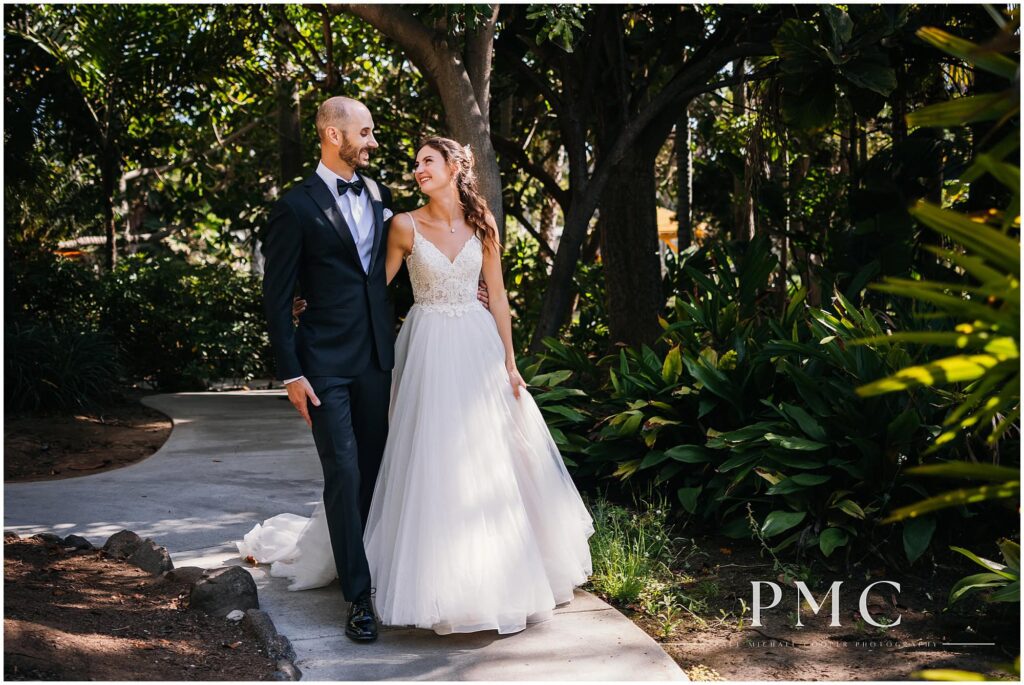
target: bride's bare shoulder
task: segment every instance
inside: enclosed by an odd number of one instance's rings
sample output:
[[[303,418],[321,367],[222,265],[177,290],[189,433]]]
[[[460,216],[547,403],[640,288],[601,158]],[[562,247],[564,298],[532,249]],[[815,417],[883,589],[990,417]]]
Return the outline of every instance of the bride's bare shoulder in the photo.
[[[393,216],[391,220],[389,234],[389,243],[401,245],[406,253],[411,252],[412,246],[414,242],[414,226],[413,219],[410,212],[402,212]]]

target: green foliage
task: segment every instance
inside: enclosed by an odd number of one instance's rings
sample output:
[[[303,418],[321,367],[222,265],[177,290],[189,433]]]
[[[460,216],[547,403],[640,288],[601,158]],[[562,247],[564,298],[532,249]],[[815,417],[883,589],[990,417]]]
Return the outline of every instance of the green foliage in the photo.
[[[177,257],[150,257],[140,254],[124,260],[111,272],[100,273],[79,263],[47,254],[13,262],[7,273],[8,289],[6,332],[10,346],[7,392],[25,397],[26,408],[49,406],[66,409],[107,398],[117,383],[147,381],[162,390],[205,389],[210,382],[223,379],[248,380],[268,372],[269,353],[258,277],[238,272],[225,265],[193,265]],[[32,345],[43,345],[44,354],[29,354]],[[43,389],[61,396],[51,403]]]
[[[771,315],[764,293],[775,259],[764,239],[734,250],[716,244],[686,255],[672,277],[684,283],[669,315],[658,348],[624,349],[595,361],[601,375],[593,371],[594,360],[571,347],[549,339],[547,352],[531,371],[548,384],[557,379],[557,393],[541,392],[542,407],[583,476],[619,478],[635,488],[647,483],[673,494],[683,512],[718,522],[724,535],[748,536],[743,504],[754,501],[762,521],[760,533],[780,551],[792,546],[830,558],[855,547],[872,545],[876,521],[892,502],[904,500],[921,489],[907,487],[901,476],[902,466],[924,449],[933,434],[936,396],[927,390],[913,400],[892,396],[862,400],[853,391],[858,381],[885,376],[914,359],[904,345],[851,346],[849,340],[882,333],[879,318],[866,307],[856,308],[838,292],[829,310],[807,307],[803,291],[794,291],[781,315]],[[917,557],[930,543],[931,535],[912,530],[910,552]]]
[[[817,25],[795,18],[785,19],[772,42],[781,68],[781,107],[786,123],[800,130],[819,131],[832,122],[836,115],[838,98],[844,94],[854,111],[863,116],[873,116],[883,107],[886,98],[897,86],[896,74],[880,41],[894,36],[906,22],[909,10],[908,6],[851,6],[846,10],[830,5],[821,5]]]
[[[577,38],[577,33],[584,30],[583,21],[590,10],[589,6],[573,4],[536,4],[529,7],[526,18],[535,22],[536,40],[538,44],[548,41],[571,53]]]
[[[978,556],[963,548],[954,546],[950,548],[966,557],[983,568],[985,572],[965,577],[958,581],[950,591],[948,604],[952,605],[968,593],[983,589],[993,590],[986,594],[986,602],[1020,602],[1020,545],[1010,540],[1004,539],[999,542],[1000,551],[1005,563],[1001,564]]]
[[[90,329],[87,325],[65,322],[55,326],[46,320],[23,326],[16,322],[6,324],[4,337],[5,355],[5,401],[8,411],[26,411],[49,410],[68,412],[92,409],[118,397],[123,374],[115,339],[108,334]]]
[[[595,591],[623,604],[634,603],[672,577],[670,567],[677,554],[667,520],[668,509],[663,501],[660,506],[648,504],[633,512],[602,497],[591,503],[591,511],[594,521],[595,531],[590,540],[593,570],[590,582]]]
[[[261,301],[259,278],[241,274],[224,265],[192,265],[174,257],[150,258],[140,255],[124,260],[104,282],[102,326],[116,336],[128,362],[130,376],[150,381],[166,391],[204,389],[211,381],[228,378],[247,380],[266,372],[269,352]]]

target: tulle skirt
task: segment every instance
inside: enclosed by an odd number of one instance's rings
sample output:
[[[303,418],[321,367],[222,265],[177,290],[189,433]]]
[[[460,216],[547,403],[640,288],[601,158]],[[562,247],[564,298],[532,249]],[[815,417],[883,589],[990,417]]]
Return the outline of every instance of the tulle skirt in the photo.
[[[410,310],[396,341],[396,365],[393,372],[389,433],[363,539],[375,592],[374,605],[383,625],[429,628],[440,634],[486,630],[510,633],[550,617],[555,606],[570,601],[574,590],[593,573],[588,538],[594,532],[593,521],[569,475],[539,409],[528,390],[515,399],[504,364],[504,349],[492,315],[480,305],[456,316],[417,305]],[[271,574],[293,578],[292,590],[320,586],[336,577],[321,503],[309,520],[284,513],[253,529],[239,545],[240,552],[272,564]]]

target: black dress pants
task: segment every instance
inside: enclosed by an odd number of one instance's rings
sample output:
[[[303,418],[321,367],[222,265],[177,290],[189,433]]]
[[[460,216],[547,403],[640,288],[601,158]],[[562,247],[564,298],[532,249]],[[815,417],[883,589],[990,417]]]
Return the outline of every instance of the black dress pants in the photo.
[[[371,589],[371,579],[362,539],[387,436],[390,398],[391,371],[381,371],[375,351],[372,361],[364,372],[354,377],[311,377],[307,379],[321,402],[319,408],[308,402],[313,434],[324,474],[324,504],[332,548],[343,595],[349,603]]]

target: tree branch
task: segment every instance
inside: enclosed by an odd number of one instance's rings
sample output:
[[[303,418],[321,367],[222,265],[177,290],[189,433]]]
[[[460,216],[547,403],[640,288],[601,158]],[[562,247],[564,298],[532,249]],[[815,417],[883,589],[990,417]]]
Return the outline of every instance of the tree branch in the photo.
[[[436,57],[438,51],[449,52],[446,46],[438,46],[434,34],[409,12],[397,5],[345,4],[332,5],[333,8],[350,13],[364,20],[402,46],[410,60],[430,78],[437,79],[440,74],[441,65]]]
[[[280,10],[277,14],[279,19],[284,22],[288,34],[298,39],[307,49],[315,61],[318,68],[326,72],[326,66],[320,58],[319,51],[297,28],[288,18],[282,5]],[[294,46],[290,43],[287,44],[291,46],[296,57],[301,60],[301,56],[294,50]]]
[[[497,19],[500,5],[496,4],[490,6],[491,13],[485,24],[466,36],[466,67],[480,111],[485,118],[489,117],[490,97],[490,89],[489,85],[494,51],[494,38]]]
[[[541,251],[547,256],[549,262],[554,259],[555,255],[554,251],[536,228],[534,228],[524,214],[521,202],[521,198],[517,198],[515,203],[509,208],[509,212],[520,224],[537,242]]]
[[[541,183],[545,190],[559,205],[563,212],[567,214],[570,201],[570,195],[542,166],[531,161],[525,151],[516,143],[492,132],[491,139],[496,151],[515,160],[520,168]]]
[[[204,157],[218,149],[229,145],[271,118],[273,113],[249,123],[234,132],[205,151],[200,153],[194,152],[190,153],[180,160],[156,167],[141,168],[128,171],[122,174],[121,181],[125,182],[135,180],[155,173],[157,174],[187,164],[191,163],[200,157]]]

